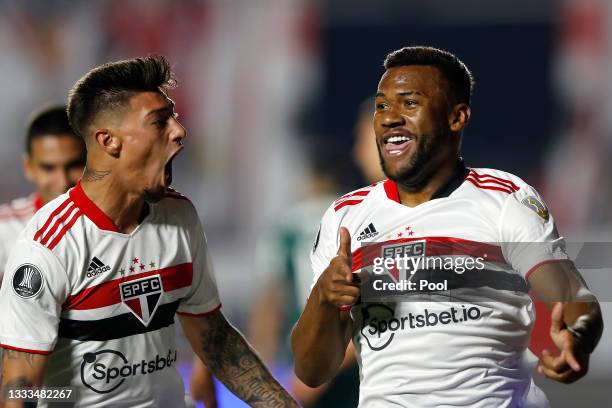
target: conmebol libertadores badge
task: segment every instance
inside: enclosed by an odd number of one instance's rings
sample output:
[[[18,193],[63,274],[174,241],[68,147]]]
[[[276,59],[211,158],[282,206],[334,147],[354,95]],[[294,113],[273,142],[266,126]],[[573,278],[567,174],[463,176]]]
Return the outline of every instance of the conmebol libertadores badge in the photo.
[[[13,275],[12,286],[15,293],[22,298],[30,298],[34,297],[41,292],[43,285],[43,279],[42,274],[38,268],[31,264],[24,264],[19,266]]]

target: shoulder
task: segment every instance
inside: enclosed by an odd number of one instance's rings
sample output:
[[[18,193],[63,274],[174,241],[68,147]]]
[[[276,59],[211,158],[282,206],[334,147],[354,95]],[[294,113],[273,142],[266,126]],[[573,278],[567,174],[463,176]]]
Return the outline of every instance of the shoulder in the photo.
[[[343,195],[335,200],[330,207],[336,213],[345,213],[365,202],[370,200],[381,192],[376,190],[384,190],[387,184],[385,180],[380,182],[374,183],[368,186],[357,189]]]
[[[158,202],[155,206],[157,212],[161,212],[165,218],[179,220],[181,224],[185,224],[189,226],[194,222],[200,220],[196,209],[192,201],[188,197],[177,191],[169,188],[163,199]]]
[[[470,168],[465,180],[472,184],[477,188],[483,190],[509,194],[515,193],[528,186],[522,179],[515,175],[501,170],[486,168]]]

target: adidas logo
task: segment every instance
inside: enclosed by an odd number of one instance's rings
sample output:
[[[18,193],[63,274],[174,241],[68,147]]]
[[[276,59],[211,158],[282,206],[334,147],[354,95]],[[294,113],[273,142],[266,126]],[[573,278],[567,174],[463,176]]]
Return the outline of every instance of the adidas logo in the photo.
[[[89,277],[93,277],[100,274],[108,271],[112,268],[106,265],[96,257],[94,256],[89,265],[86,276]]]
[[[359,241],[377,236],[379,234],[376,230],[372,222],[358,235],[357,240]]]

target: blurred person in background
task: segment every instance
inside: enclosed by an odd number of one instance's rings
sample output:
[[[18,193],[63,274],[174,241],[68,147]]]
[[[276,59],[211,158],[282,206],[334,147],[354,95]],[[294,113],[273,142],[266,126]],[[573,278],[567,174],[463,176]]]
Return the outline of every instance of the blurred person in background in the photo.
[[[86,149],[83,140],[73,132],[68,121],[65,105],[51,105],[40,109],[32,114],[27,127],[25,142],[25,153],[23,157],[23,168],[26,178],[35,186],[35,192],[27,197],[16,199],[0,206],[0,281],[2,276],[6,262],[17,237],[30,219],[42,206],[62,194],[75,185],[83,173],[86,157]]]

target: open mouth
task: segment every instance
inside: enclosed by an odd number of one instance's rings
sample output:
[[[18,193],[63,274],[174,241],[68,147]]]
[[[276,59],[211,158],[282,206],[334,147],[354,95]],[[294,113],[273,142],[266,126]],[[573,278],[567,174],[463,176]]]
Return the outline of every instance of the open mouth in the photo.
[[[392,157],[399,156],[406,152],[414,142],[414,136],[407,134],[403,134],[401,135],[392,135],[384,138],[383,144],[386,155]]]
[[[172,160],[174,159],[170,159],[164,168],[164,179],[166,186],[170,186],[170,185],[172,181]]]

